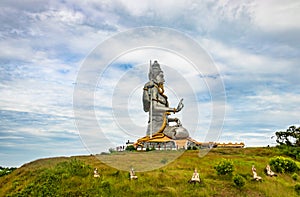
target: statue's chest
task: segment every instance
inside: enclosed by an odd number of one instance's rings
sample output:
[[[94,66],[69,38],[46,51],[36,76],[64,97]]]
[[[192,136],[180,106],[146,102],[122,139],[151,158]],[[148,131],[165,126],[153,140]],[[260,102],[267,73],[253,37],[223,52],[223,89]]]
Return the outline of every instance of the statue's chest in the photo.
[[[157,101],[163,105],[168,107],[168,104],[167,97],[160,94],[158,94],[157,97]]]

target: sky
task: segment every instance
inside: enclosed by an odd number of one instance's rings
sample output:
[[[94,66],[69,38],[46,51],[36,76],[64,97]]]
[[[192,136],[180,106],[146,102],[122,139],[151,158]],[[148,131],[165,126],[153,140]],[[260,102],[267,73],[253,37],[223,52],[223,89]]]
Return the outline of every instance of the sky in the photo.
[[[123,145],[128,140],[133,141],[145,135],[148,116],[143,110],[141,97],[143,85],[148,81],[149,60],[158,60],[164,72],[166,83],[166,90],[171,106],[176,107],[180,98],[184,98],[185,107],[178,115],[194,139],[201,141],[207,139],[222,142],[243,142],[248,146],[275,146],[274,132],[284,130],[291,125],[299,125],[300,99],[300,65],[300,3],[296,0],[270,0],[266,1],[252,0],[245,1],[213,0],[156,1],[116,0],[64,1],[54,0],[50,2],[35,0],[22,1],[12,0],[1,0],[0,5],[0,166],[18,166],[39,158],[88,154],[106,151],[112,146]],[[205,63],[196,63],[196,70],[192,61],[198,58]],[[213,132],[213,138],[206,138]]]

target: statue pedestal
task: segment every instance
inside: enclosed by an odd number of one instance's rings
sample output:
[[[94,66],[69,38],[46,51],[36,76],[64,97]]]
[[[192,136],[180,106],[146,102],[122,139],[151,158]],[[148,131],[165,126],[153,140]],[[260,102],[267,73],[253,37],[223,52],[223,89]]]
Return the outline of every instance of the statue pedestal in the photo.
[[[191,141],[193,139],[189,138],[176,140],[170,138],[166,136],[164,136],[160,138],[152,138],[151,140],[149,136],[146,136],[146,137],[139,139],[134,145],[137,150],[144,150],[148,148],[150,149],[163,150],[172,150],[187,149],[188,145]],[[196,142],[195,140],[192,141]]]

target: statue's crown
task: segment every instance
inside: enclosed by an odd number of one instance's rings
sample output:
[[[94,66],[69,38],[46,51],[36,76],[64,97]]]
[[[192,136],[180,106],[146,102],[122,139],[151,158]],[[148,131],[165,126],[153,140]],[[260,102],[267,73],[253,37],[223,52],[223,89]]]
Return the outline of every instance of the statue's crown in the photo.
[[[163,72],[162,71],[160,67],[160,65],[156,59],[152,65],[150,64],[149,74],[149,78],[150,80],[154,78],[156,74],[157,75],[159,72]]]
[[[156,59],[152,65],[151,64],[152,68],[153,69],[157,69],[161,70],[160,65],[160,63],[159,65]]]
[[[160,65],[157,61],[156,59],[153,64],[152,64],[150,68],[150,72],[153,74],[158,74],[161,70],[162,72]]]

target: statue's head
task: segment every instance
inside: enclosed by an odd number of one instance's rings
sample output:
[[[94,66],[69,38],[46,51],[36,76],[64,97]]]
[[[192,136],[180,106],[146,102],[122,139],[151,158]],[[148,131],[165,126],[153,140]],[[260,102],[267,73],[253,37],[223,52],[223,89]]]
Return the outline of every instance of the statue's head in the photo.
[[[156,60],[155,60],[153,64],[151,66],[150,64],[149,76],[149,80],[152,81],[153,81],[159,84],[163,84],[165,82],[164,77],[163,71],[161,70],[160,66]]]

